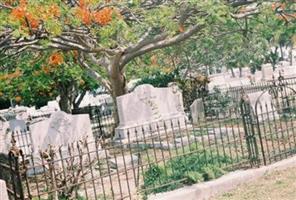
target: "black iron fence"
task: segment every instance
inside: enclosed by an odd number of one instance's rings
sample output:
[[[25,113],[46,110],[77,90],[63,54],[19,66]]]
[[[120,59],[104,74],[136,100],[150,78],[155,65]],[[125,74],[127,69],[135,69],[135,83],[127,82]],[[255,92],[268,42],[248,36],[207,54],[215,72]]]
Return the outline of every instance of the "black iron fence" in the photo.
[[[275,82],[265,89],[257,97],[252,97],[241,89],[240,96],[235,102],[235,106],[225,107],[223,112],[218,115],[200,115],[192,116],[192,121],[185,116],[180,116],[167,120],[129,128],[115,134],[117,137],[107,142],[102,140],[98,136],[96,141],[90,141],[86,139],[64,146],[57,147],[53,145],[40,151],[33,150],[31,154],[24,156],[24,149],[13,142],[13,148],[6,160],[6,164],[1,164],[1,170],[6,170],[6,179],[12,199],[133,199],[144,199],[150,194],[172,190],[183,186],[217,178],[232,170],[245,168],[256,167],[278,161],[288,157],[296,153],[296,93],[292,86],[281,80]]]
[[[92,126],[92,130],[96,138],[106,138],[110,137],[111,134],[112,136],[116,125],[115,123],[114,116],[114,109],[113,104],[106,101],[105,102],[98,106],[89,106],[81,108],[77,108],[72,110],[72,114],[89,114]]]

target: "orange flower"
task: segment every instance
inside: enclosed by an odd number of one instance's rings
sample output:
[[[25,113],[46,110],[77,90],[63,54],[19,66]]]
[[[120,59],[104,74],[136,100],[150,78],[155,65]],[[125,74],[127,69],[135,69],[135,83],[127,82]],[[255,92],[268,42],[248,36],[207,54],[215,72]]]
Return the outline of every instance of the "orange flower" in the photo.
[[[184,25],[180,24],[179,27],[179,32],[182,32],[180,33],[184,32],[185,28],[184,30]]]
[[[24,18],[25,14],[25,12],[26,8],[24,7],[17,7],[13,9],[12,8],[11,16],[16,19],[20,20]]]
[[[51,5],[49,9],[49,14],[50,12],[53,16],[57,17],[60,17],[61,14],[60,9],[57,5],[58,4],[55,4]]]
[[[93,20],[97,23],[101,25],[106,25],[110,22],[111,22],[112,19],[113,9],[108,7],[106,7],[98,11],[94,12],[93,16]]]
[[[76,9],[76,13],[77,17],[79,17],[85,25],[89,25],[91,22],[91,14],[89,10],[88,9],[79,7],[79,8]]]
[[[27,0],[20,0],[20,5],[23,6],[27,4]]]
[[[54,65],[59,65],[63,63],[64,61],[63,57],[62,55],[58,53],[56,53],[52,54],[49,58],[49,64]]]
[[[33,15],[27,12],[26,14],[25,12],[25,15],[32,29],[37,29],[39,25],[39,20],[38,20],[34,17],[33,16]]]
[[[22,99],[21,96],[16,96],[15,99],[16,102],[19,103],[20,103]]]

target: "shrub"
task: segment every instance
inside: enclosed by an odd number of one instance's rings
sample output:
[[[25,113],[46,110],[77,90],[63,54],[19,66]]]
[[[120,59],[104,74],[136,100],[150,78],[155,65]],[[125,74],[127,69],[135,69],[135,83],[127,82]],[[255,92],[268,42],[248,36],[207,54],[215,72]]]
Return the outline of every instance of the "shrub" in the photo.
[[[173,158],[168,161],[165,166],[156,164],[150,165],[146,172],[144,174],[144,185],[145,189],[149,189],[147,193],[155,193],[169,191],[181,187],[185,184],[192,184],[200,182],[205,181],[211,180],[219,177],[226,173],[220,166],[230,164],[232,159],[228,158],[230,157],[217,155],[206,151],[201,151],[203,152]]]

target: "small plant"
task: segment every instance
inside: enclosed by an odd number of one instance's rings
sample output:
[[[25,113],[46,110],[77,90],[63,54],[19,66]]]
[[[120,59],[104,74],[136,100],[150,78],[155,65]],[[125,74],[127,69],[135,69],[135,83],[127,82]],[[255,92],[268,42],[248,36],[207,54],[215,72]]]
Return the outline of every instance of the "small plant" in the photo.
[[[173,158],[168,161],[165,166],[158,164],[150,165],[146,172],[144,174],[144,186],[148,193],[156,193],[168,191],[181,187],[185,185],[211,180],[219,177],[226,173],[220,166],[232,163],[230,157],[211,154],[207,151],[203,151],[197,154],[192,154],[184,156]]]

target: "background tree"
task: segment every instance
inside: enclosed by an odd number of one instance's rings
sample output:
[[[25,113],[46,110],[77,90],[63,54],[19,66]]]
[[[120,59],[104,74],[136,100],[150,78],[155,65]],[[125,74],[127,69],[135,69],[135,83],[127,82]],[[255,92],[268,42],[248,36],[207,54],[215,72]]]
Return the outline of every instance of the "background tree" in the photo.
[[[229,18],[244,18],[261,13],[265,6],[261,1],[230,0],[226,1],[202,0],[180,1],[106,1],[84,0],[75,1],[49,0],[21,0],[19,1],[7,1],[1,5],[0,21],[0,49],[8,54],[16,54],[25,50],[33,50],[38,51],[52,49],[65,51],[76,50],[81,65],[98,81],[107,88],[114,98],[126,93],[126,68],[137,58],[153,51],[175,45],[195,35],[201,38],[209,34],[212,30],[225,24]],[[293,3],[287,0],[287,5]],[[253,3],[253,7],[246,6]]]
[[[1,81],[0,85],[1,97],[3,99],[11,99],[16,103],[22,103],[23,105],[40,107],[46,105],[48,101],[53,100],[58,96],[61,98],[59,102],[61,110],[71,113],[71,107],[78,107],[86,91],[90,91],[96,89],[98,86],[96,82],[90,78],[80,67],[75,58],[72,51],[65,55],[59,52],[43,52],[38,54],[24,53],[20,54],[18,59],[8,60],[1,65],[14,66],[20,66],[17,68],[11,67],[11,70],[0,73],[0,77]]]

